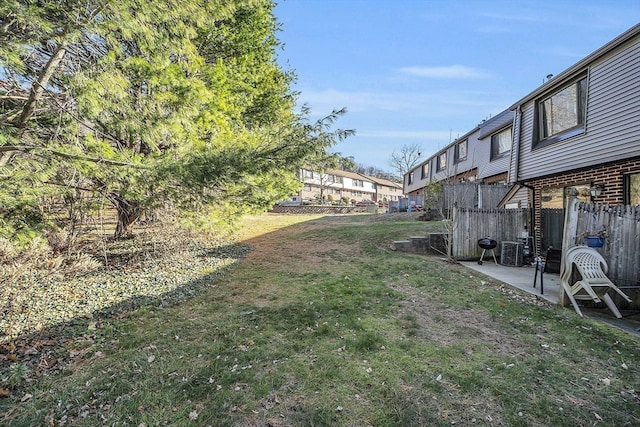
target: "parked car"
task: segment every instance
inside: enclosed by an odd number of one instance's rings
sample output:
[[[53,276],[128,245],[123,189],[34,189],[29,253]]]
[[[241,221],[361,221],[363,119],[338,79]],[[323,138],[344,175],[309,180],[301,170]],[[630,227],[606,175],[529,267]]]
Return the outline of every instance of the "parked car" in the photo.
[[[356,204],[356,206],[362,206],[377,205],[377,203],[371,200],[361,200],[363,201],[358,201]]]

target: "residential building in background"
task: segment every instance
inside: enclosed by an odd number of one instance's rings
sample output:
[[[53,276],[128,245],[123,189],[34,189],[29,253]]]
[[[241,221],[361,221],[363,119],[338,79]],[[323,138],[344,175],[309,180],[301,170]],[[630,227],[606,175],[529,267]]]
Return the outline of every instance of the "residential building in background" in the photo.
[[[503,184],[507,182],[511,148],[513,119],[514,115],[512,111],[506,110],[483,122],[436,153],[421,163],[404,177],[404,193],[410,195],[424,195],[431,183],[444,182],[451,183],[474,182],[481,184]]]
[[[302,204],[340,204],[344,205],[373,202],[380,204],[396,201],[402,196],[402,185],[382,178],[371,177],[361,174],[333,169],[328,170],[323,173],[304,168],[299,171],[299,177],[304,185],[298,194],[291,196],[289,200],[281,202],[281,204],[297,205]]]

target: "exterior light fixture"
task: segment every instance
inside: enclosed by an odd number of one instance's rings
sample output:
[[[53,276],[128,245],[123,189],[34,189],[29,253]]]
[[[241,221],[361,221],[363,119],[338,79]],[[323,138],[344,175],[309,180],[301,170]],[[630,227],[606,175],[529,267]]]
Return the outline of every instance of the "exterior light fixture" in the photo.
[[[604,190],[604,186],[595,184],[589,188],[589,192],[592,198],[593,197],[597,197],[601,195]]]

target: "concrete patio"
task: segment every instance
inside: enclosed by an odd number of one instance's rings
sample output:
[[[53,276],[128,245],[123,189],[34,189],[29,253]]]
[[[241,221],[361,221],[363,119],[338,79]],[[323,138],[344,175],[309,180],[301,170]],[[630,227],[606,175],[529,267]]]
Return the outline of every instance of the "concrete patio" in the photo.
[[[543,293],[541,293],[540,273],[538,276],[535,289],[533,286],[535,274],[535,268],[529,267],[512,267],[494,263],[493,260],[489,261],[485,260],[481,266],[475,261],[470,261],[460,262],[464,266],[479,272],[529,293],[535,294],[554,304],[558,304],[560,296],[560,276],[556,274],[545,273],[543,279]]]
[[[514,267],[501,265],[485,259],[481,266],[475,261],[466,261],[460,262],[461,265],[531,294],[537,295],[553,304],[559,304],[560,294],[560,276],[556,274],[544,273],[543,278],[543,294],[541,291],[540,274],[538,274],[535,289],[533,286],[536,269],[529,266],[521,267]],[[581,307],[584,316],[602,321],[617,327],[640,338],[640,311],[623,311],[623,318],[617,319],[606,309],[591,309]],[[572,307],[568,305],[567,309],[575,313]]]

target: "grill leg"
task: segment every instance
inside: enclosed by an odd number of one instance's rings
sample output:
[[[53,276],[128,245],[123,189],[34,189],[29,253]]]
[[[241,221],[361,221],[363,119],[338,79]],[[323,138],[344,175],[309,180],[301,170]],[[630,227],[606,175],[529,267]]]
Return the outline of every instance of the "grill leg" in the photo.
[[[496,258],[494,249],[491,249],[491,251],[494,261],[495,264],[498,265]]]
[[[487,249],[483,249],[483,250],[480,260],[478,262],[479,265],[482,265],[483,261],[483,258],[485,254],[486,250]]]

